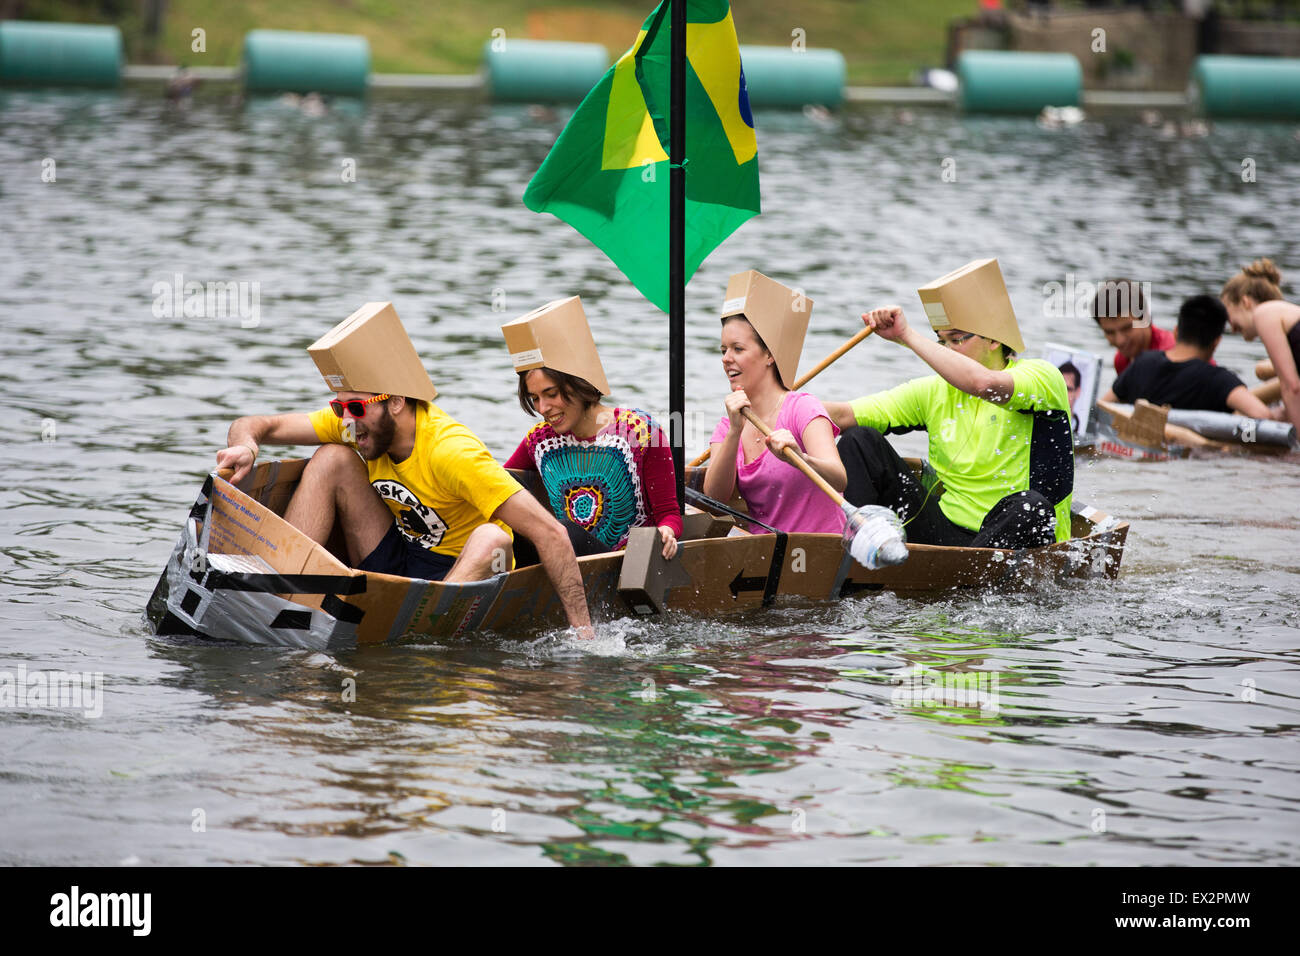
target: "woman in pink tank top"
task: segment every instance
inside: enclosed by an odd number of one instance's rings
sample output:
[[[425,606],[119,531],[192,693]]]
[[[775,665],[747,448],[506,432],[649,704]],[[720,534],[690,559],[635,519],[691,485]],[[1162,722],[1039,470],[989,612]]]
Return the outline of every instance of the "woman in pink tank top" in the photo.
[[[839,506],[782,457],[782,448],[790,446],[801,452],[809,464],[836,489],[843,492],[847,478],[834,441],[838,431],[819,400],[807,393],[790,391],[782,384],[771,352],[743,314],[723,318],[722,339],[722,365],[732,389],[725,402],[726,411],[711,437],[711,458],[704,484],[704,494],[726,501],[738,489],[752,516],[785,532],[842,532],[845,518]],[[766,439],[740,412],[747,406],[775,432]]]

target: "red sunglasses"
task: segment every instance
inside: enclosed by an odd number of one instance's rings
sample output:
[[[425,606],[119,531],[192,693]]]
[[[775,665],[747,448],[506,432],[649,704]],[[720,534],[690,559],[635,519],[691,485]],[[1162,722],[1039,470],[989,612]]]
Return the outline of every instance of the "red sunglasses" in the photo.
[[[337,400],[331,400],[328,404],[337,417],[342,418],[345,408],[353,418],[363,418],[366,412],[365,406],[373,403],[387,400],[390,396],[386,392],[364,400],[349,400],[345,402]]]

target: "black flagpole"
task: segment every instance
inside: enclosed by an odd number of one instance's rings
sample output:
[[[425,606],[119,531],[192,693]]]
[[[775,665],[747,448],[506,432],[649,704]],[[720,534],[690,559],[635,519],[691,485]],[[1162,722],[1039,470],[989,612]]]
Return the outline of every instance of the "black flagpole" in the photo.
[[[685,328],[684,269],[685,133],[686,129],[685,86],[687,0],[671,0],[670,171],[669,246],[670,363],[669,374],[670,404],[670,435],[679,509],[684,512],[685,498],[684,492],[685,472],[684,445],[685,438],[684,375]]]

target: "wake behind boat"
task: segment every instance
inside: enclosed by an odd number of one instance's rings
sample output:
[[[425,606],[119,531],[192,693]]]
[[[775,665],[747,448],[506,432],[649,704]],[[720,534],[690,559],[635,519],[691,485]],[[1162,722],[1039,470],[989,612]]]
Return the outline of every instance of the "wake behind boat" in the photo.
[[[307,463],[301,459],[263,462],[236,487],[215,473],[206,479],[146,609],[154,633],[334,651],[391,642],[465,638],[477,632],[535,633],[566,624],[563,607],[542,567],[530,564],[477,582],[450,584],[354,570],[281,517]],[[851,559],[836,534],[747,534],[732,519],[699,512],[690,515],[677,557],[659,568],[662,610],[715,617],[787,602],[825,604],[863,593],[933,594],[954,589],[1016,587],[1043,580],[1117,578],[1129,525],[1076,501],[1070,539],[1047,547],[1017,551],[908,544],[909,558],[903,565],[871,571]],[[578,559],[589,607],[600,620],[658,611],[646,602],[644,580],[629,588],[624,563],[634,548]],[[702,468],[688,477],[692,485],[702,484]]]

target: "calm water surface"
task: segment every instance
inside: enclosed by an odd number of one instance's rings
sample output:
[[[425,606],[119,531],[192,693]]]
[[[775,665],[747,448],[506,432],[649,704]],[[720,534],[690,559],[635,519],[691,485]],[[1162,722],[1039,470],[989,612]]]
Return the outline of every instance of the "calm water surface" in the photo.
[[[505,458],[526,429],[498,325],[552,298],[581,293],[619,403],[666,408],[666,322],[577,234],[518,200],[566,118],[463,102],[382,99],[313,119],[274,102],[232,106],[214,94],[183,113],[129,90],[121,95],[0,93],[0,309],[5,439],[0,446],[0,669],[103,672],[102,717],[51,709],[0,708],[0,863],[118,864],[370,863],[971,864],[1299,864],[1300,461],[1079,462],[1076,496],[1133,522],[1121,580],[1006,594],[964,594],[923,601],[880,596],[727,620],[607,621],[594,645],[503,634],[459,645],[402,646],[340,655],[197,645],[149,636],[140,613],[231,418],[253,411],[311,410],[327,396],[304,347],[366,300],[393,300],[453,413]],[[804,360],[809,365],[853,332],[863,308],[896,300],[917,316],[916,286],[974,257],[998,255],[1028,340],[1102,350],[1092,322],[1044,315],[1043,283],[1124,271],[1151,283],[1157,318],[1167,326],[1184,295],[1213,290],[1243,261],[1267,253],[1292,273],[1299,268],[1300,144],[1293,126],[1221,124],[1205,138],[1180,139],[1121,116],[1047,132],[1027,121],[877,109],[826,120],[759,114],[764,213],[719,249],[688,287],[690,447],[701,448],[722,409],[715,312],[730,272],[755,267],[803,287],[816,303]],[[258,283],[259,323],[155,314],[156,284],[184,280]],[[912,355],[871,339],[817,380],[820,397],[846,399],[924,371]],[[899,702],[900,679],[914,669],[998,679],[997,708]],[[1219,360],[1246,377],[1263,348],[1229,339]],[[941,181],[943,159],[955,159],[957,182]],[[1246,157],[1256,161],[1257,182],[1240,181]]]

